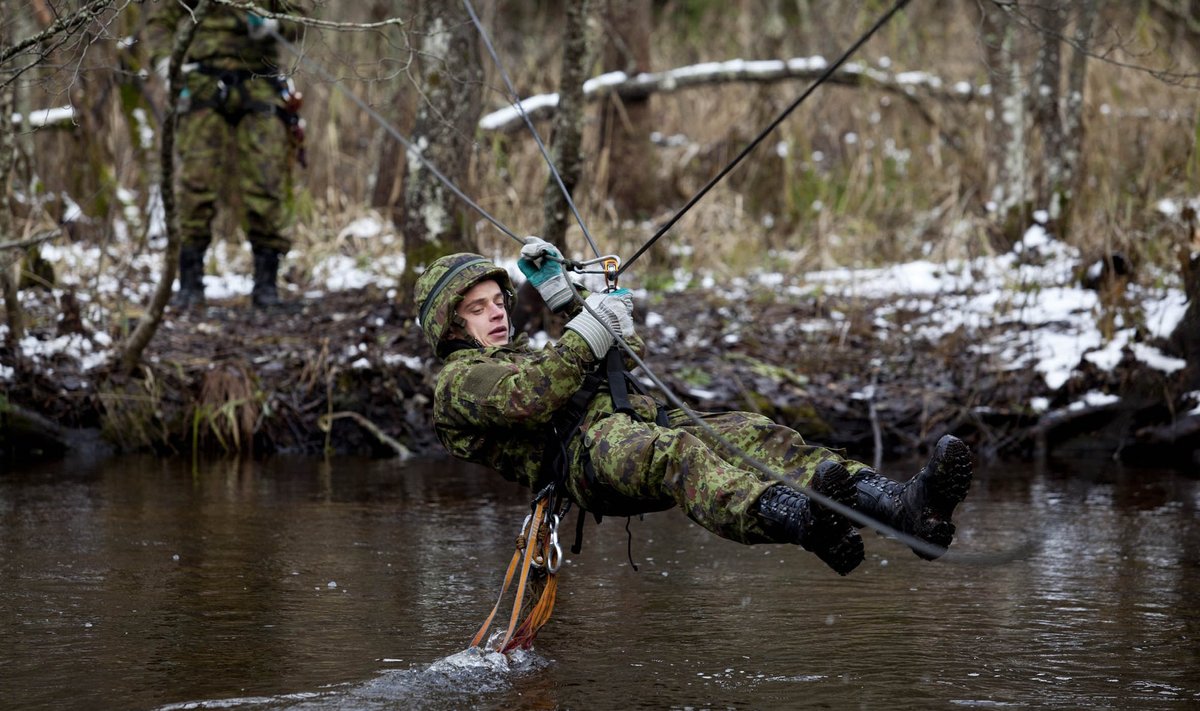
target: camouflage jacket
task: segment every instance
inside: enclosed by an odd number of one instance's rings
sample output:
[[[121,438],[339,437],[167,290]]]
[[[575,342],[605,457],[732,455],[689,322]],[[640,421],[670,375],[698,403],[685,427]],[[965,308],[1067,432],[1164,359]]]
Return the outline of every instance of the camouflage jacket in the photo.
[[[553,443],[552,419],[581,387],[587,374],[598,365],[586,341],[573,331],[566,331],[558,343],[534,351],[523,334],[506,346],[458,350],[448,356],[435,384],[434,423],[438,438],[453,456],[491,467],[507,478],[535,489],[548,482],[542,469],[544,448]],[[586,423],[613,412],[610,397],[594,397],[588,407]],[[653,420],[655,405],[651,399],[634,395],[634,406]],[[635,337],[628,342],[635,352],[642,351],[642,342]]]
[[[260,38],[252,37],[250,16],[248,12],[223,6],[214,6],[202,22],[187,51],[186,60],[222,70],[247,70],[257,74],[274,75],[285,73],[280,63],[278,42],[270,34]],[[158,10],[152,15],[148,24],[148,38],[152,63],[170,55],[176,27],[189,11],[185,4],[176,0],[160,0]],[[296,15],[305,14],[298,7],[301,3],[273,0],[259,4],[271,11]],[[279,33],[286,38],[293,39],[299,30],[294,23],[280,22]]]

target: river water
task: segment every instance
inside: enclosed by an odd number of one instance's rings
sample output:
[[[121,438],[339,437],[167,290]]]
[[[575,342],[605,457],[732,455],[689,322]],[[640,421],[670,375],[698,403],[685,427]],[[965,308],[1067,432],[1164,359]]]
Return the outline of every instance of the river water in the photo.
[[[1010,465],[982,470],[958,517],[959,535],[947,560],[925,563],[899,544],[870,533],[867,561],[849,578],[839,578],[802,549],[782,546],[745,547],[715,538],[674,510],[631,520],[588,521],[582,553],[566,555],[555,612],[531,651],[506,659],[463,652],[496,599],[518,528],[528,508],[528,494],[487,471],[447,460],[391,461],[287,459],[207,463],[124,457],[97,463],[65,462],[0,475],[0,707],[15,709],[442,709],[1139,708],[1200,708],[1200,480],[1177,473],[1122,469],[1108,462],[1077,466],[1076,471]],[[574,539],[574,513],[563,537]]]

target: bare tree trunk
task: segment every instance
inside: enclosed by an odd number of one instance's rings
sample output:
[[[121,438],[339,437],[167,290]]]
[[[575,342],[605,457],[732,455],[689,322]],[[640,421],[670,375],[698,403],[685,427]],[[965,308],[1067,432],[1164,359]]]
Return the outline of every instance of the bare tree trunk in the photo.
[[[423,40],[419,49],[420,98],[411,142],[422,151],[425,158],[460,189],[470,195],[468,180],[476,127],[482,111],[482,70],[480,49],[476,29],[460,4],[429,1],[422,4],[417,30]],[[473,216],[457,197],[419,162],[409,157],[404,184],[404,212],[402,218],[406,265],[400,291],[401,299],[410,300],[416,274],[414,267],[427,264],[443,254],[474,249]]]
[[[1060,205],[1054,204],[1061,193],[1061,178],[1064,168],[1063,124],[1061,112],[1062,41],[1067,22],[1067,10],[1061,2],[1042,5],[1032,11],[1039,23],[1040,39],[1036,68],[1033,77],[1033,120],[1042,137],[1043,169],[1036,204],[1050,207],[1051,231],[1062,235],[1058,222]]]
[[[370,198],[371,205],[391,215],[394,224],[400,224],[401,210],[396,209],[402,196],[405,150],[402,144],[385,131],[381,131],[379,156]],[[413,121],[413,101],[405,83],[397,81],[391,83],[394,87],[388,117],[402,135],[409,135]],[[377,0],[372,4],[370,20],[378,22],[390,16],[395,10],[394,3]]]
[[[1007,251],[1018,240],[1027,226],[1031,215],[1027,152],[1026,100],[1016,27],[1006,10],[991,2],[984,2],[982,6],[982,39],[992,92],[992,115],[988,145],[988,163],[992,170],[990,200],[993,205],[993,235],[996,248]]]
[[[12,118],[15,108],[16,82],[0,85],[0,243],[13,239],[13,224],[8,185],[14,160],[15,148],[15,136]],[[16,271],[22,252],[17,249],[0,249],[0,289],[3,293],[8,329],[6,335],[7,344],[14,347],[24,334],[24,321],[18,298],[18,279]],[[0,6],[0,54],[8,48],[13,21],[9,2],[2,2]]]
[[[647,149],[653,128],[649,94],[627,97],[622,100],[615,96],[611,96],[602,115],[601,133],[602,146],[607,146],[607,178],[605,189],[619,215],[631,217],[644,217],[658,206],[660,193],[651,154]],[[607,46],[604,64],[607,70],[622,71],[631,76],[651,70],[650,51],[651,5],[640,0],[608,0],[605,16]]]
[[[161,130],[160,163],[160,187],[167,233],[167,247],[164,257],[163,270],[146,314],[124,344],[116,350],[116,364],[120,372],[130,375],[139,363],[143,352],[154,336],[161,322],[163,313],[171,295],[180,253],[180,241],[174,182],[175,170],[174,144],[178,117],[173,107],[173,97],[177,96],[182,77],[183,60],[198,28],[210,10],[210,0],[200,0],[190,15],[186,15],[175,35],[169,62],[168,88],[172,103],[168,105]]]
[[[581,150],[584,98],[583,86],[591,63],[587,29],[590,0],[578,0],[566,4],[558,109],[554,117],[551,145],[551,158],[562,181],[561,187],[553,175],[548,176],[543,201],[544,211],[541,236],[548,241],[559,246],[566,255],[574,253],[566,242],[566,232],[573,217],[563,187],[573,196],[582,171],[583,157]],[[513,325],[519,331],[547,330],[558,335],[558,323],[550,329],[547,317],[548,313],[538,292],[527,280],[518,289],[517,307],[513,315]],[[582,252],[584,245],[580,245],[577,251]]]
[[[1072,204],[1080,170],[1083,135],[1082,112],[1090,42],[1097,9],[1097,0],[1074,0],[1068,5],[1047,5],[1035,13],[1040,22],[1041,39],[1035,96],[1035,119],[1043,137],[1042,174],[1036,204],[1045,208],[1049,216],[1049,229],[1065,239],[1069,233]],[[1074,48],[1063,87],[1061,48],[1067,41],[1068,25],[1073,16],[1075,27],[1070,43]]]
[[[580,177],[583,161],[581,150],[582,134],[583,88],[591,61],[588,45],[587,23],[590,4],[589,0],[580,0],[566,4],[558,111],[554,118],[551,156],[567,192],[573,196]],[[543,238],[566,249],[565,237],[570,218],[568,201],[552,174],[548,179],[544,194]]]

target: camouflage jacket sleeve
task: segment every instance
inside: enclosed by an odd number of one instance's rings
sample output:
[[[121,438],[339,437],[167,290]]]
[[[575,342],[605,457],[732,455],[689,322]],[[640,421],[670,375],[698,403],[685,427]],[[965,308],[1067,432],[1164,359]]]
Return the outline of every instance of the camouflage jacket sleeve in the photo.
[[[464,350],[451,355],[437,380],[435,399],[435,418],[439,423],[504,428],[546,424],[580,387],[587,372],[594,367],[594,358],[587,344],[577,333],[567,331],[557,344],[535,352],[501,347],[476,351]]]

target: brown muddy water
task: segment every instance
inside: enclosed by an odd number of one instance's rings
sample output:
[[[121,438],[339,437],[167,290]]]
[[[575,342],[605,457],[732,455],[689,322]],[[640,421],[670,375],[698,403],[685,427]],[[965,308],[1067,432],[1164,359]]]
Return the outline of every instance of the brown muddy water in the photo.
[[[403,709],[1178,708],[1200,708],[1200,480],[1177,473],[1133,471],[1102,462],[1072,470],[1009,466],[982,470],[960,514],[954,560],[927,564],[893,541],[869,535],[867,562],[849,578],[838,578],[809,554],[789,546],[744,547],[712,537],[674,510],[633,520],[609,519],[586,528],[583,551],[563,565],[557,608],[532,652],[508,660],[465,655],[463,651],[497,596],[517,529],[529,507],[526,493],[489,472],[445,460],[412,462],[290,459],[202,464],[122,457],[101,463],[69,462],[0,474],[0,707],[15,709]],[[574,540],[573,512],[564,538]]]

